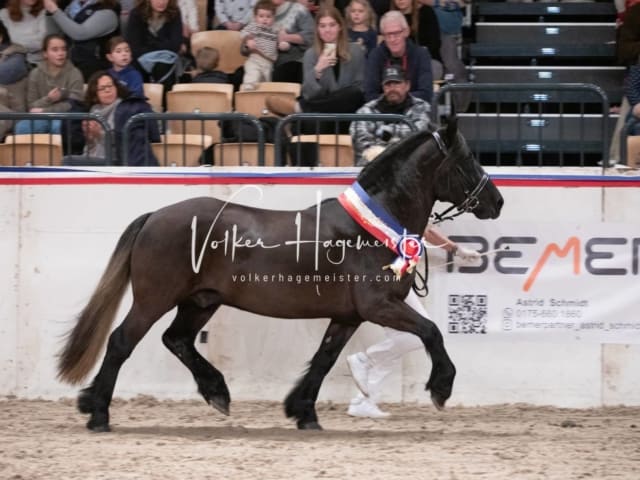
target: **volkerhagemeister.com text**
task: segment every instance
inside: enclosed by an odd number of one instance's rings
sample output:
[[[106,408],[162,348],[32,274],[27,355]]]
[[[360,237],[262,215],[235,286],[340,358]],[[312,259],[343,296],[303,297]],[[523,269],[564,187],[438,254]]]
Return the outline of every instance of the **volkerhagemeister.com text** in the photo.
[[[363,274],[342,273],[324,274],[286,274],[280,273],[274,274],[252,273],[247,273],[243,274],[232,274],[231,276],[233,283],[286,283],[297,284],[310,283],[317,284],[324,283],[328,284],[333,283],[386,282],[395,282],[400,280],[395,278],[394,273],[373,275]]]

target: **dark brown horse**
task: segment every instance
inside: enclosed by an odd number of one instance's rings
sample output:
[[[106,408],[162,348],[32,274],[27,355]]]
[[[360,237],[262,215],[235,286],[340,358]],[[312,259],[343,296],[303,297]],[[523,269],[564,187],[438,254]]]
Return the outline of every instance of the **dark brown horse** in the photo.
[[[121,298],[130,279],[134,302],[124,320],[110,335],[103,363],[91,385],[82,391],[77,404],[81,412],[90,414],[87,428],[97,431],[109,431],[109,408],[119,369],[151,326],[166,313],[177,306],[177,316],[162,337],[165,345],[191,372],[204,399],[219,411],[229,414],[230,395],[222,373],[198,353],[194,345],[197,335],[221,304],[267,316],[297,319],[330,317],[331,322],[306,372],[285,399],[285,415],[295,418],[299,429],[320,429],[314,405],[323,380],[352,334],[364,320],[419,335],[433,363],[427,386],[434,404],[441,409],[450,395],[456,370],[446,351],[440,331],[432,321],[419,315],[403,302],[414,280],[411,272],[397,281],[385,267],[399,255],[377,242],[346,211],[336,199],[330,199],[300,212],[264,210],[229,203],[213,198],[193,198],[141,216],[125,228],[97,288],[68,337],[59,359],[59,378],[73,384],[81,382],[91,370],[108,335]],[[453,122],[436,133],[418,132],[390,148],[361,171],[357,181],[370,198],[409,232],[423,233],[435,200],[452,203],[482,219],[498,217],[504,200],[468,148]],[[261,277],[261,283],[240,282],[242,275]]]

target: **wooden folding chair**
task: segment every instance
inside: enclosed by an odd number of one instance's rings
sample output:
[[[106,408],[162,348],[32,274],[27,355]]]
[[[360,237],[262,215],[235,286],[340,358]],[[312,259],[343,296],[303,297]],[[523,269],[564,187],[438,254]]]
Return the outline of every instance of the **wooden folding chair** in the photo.
[[[178,83],[173,86],[172,91],[180,91],[203,92],[222,92],[226,93],[229,99],[229,105],[231,105],[233,97],[233,84],[228,83]]]
[[[0,165],[7,166],[21,166],[25,165],[40,166],[58,166],[62,164],[62,157],[63,155],[61,134],[20,134],[18,135],[9,135],[5,138],[5,142],[0,145]]]
[[[223,91],[203,91],[173,90],[167,93],[167,112],[200,113],[210,113],[231,112],[231,102],[227,92]],[[220,127],[217,120],[208,120],[204,121],[196,120],[183,121],[179,120],[168,121],[170,132],[175,134],[182,133],[211,135],[214,143],[219,142],[221,137]]]
[[[246,143],[230,143],[216,144],[214,147],[214,162],[216,166],[258,166],[258,143]],[[265,166],[275,166],[274,144],[265,144],[265,149],[264,156]]]
[[[292,93],[297,98],[301,93],[301,84],[294,82],[260,82],[255,84],[255,89],[260,91],[279,92],[285,92]]]
[[[210,135],[184,134],[167,134],[161,136],[161,143],[152,143],[152,149],[160,165],[167,166],[199,166],[202,155],[205,150],[214,143]]]
[[[217,69],[231,75],[240,67],[244,65],[247,58],[240,53],[242,42],[240,31],[222,30],[210,30],[193,33],[190,40],[191,44],[191,51],[196,55],[199,49],[206,46],[216,48],[220,55],[220,60]]]
[[[163,84],[157,83],[144,83],[143,86],[144,95],[147,97],[148,101],[152,108],[154,112],[159,113],[163,113],[163,98],[164,88]]]
[[[254,90],[252,91],[241,91],[235,92],[234,99],[234,106],[236,112],[251,114],[257,117],[264,116],[274,116],[273,112],[269,111],[266,105],[266,99],[271,96],[283,97],[295,100],[297,96],[290,92],[278,92],[258,90]]]
[[[354,155],[351,136],[343,134],[325,134],[315,135],[311,134],[309,135],[294,136],[290,138],[290,153],[296,157],[298,152],[297,143],[309,145],[317,144],[317,166],[329,167],[336,166],[343,167],[354,166]],[[300,144],[300,154],[304,155],[308,150],[303,151],[303,146]],[[294,163],[304,163],[299,161]]]
[[[640,168],[640,136],[627,136],[627,165],[632,168]]]

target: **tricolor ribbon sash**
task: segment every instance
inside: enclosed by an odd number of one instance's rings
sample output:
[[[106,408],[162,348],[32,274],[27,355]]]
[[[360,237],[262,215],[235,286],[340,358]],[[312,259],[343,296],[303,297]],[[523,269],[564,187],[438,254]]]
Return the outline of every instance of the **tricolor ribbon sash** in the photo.
[[[384,245],[399,255],[390,265],[383,266],[383,269],[390,269],[394,272],[396,279],[400,279],[405,272],[411,273],[418,263],[423,252],[423,246],[420,235],[409,234],[405,228],[390,214],[381,206],[375,203],[356,181],[338,197],[338,201],[352,218],[363,228]]]

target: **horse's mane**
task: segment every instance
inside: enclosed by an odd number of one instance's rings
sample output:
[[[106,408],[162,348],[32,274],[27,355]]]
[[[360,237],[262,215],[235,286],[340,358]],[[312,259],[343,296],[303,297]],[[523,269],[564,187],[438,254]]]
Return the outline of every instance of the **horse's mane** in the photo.
[[[408,157],[412,154],[431,137],[431,132],[424,130],[412,134],[387,148],[372,161],[363,168],[358,177],[358,183],[371,194],[386,189],[394,184],[398,182],[397,175],[401,171],[400,164],[406,162]]]

